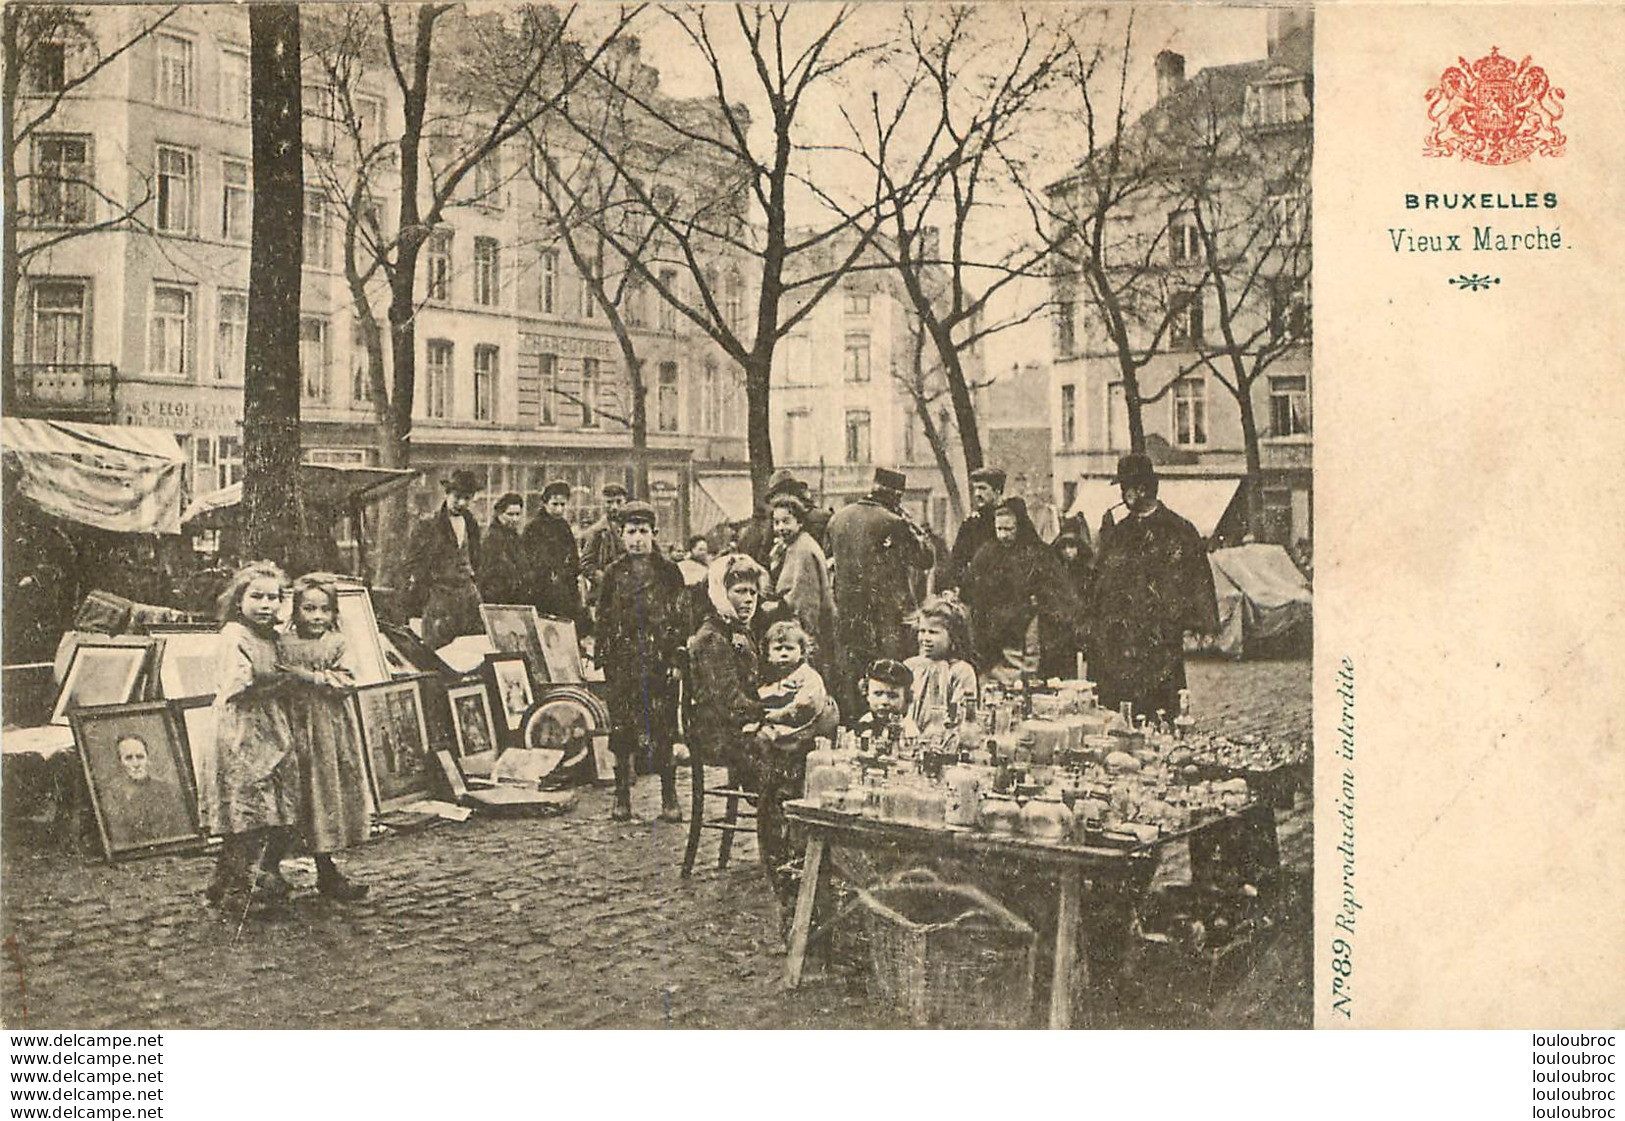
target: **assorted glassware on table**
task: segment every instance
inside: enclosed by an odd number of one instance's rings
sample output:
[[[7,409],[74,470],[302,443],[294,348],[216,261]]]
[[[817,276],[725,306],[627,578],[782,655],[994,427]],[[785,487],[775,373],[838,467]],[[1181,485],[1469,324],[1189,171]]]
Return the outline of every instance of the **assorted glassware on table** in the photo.
[[[1233,740],[1197,733],[1186,690],[1180,693],[1180,712],[1137,716],[1127,704],[1115,712],[1097,706],[1091,681],[1059,681],[1044,690],[987,686],[975,705],[950,706],[943,722],[909,737],[897,729],[881,732],[842,730],[834,743],[822,739],[808,758],[804,802],[835,813],[885,822],[981,833],[1049,844],[1139,846],[1247,808],[1255,796],[1246,774],[1302,761],[1307,752],[1254,738]]]

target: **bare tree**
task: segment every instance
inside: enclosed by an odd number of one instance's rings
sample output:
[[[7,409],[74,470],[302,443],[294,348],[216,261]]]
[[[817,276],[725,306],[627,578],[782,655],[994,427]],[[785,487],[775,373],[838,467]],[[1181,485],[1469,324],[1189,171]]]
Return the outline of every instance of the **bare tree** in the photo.
[[[116,198],[101,190],[83,157],[76,163],[60,152],[43,160],[37,171],[24,156],[30,146],[42,140],[65,99],[85,88],[110,65],[168,21],[179,8],[170,7],[139,23],[134,30],[104,49],[93,30],[88,9],[57,5],[7,4],[0,13],[0,35],[3,39],[3,71],[0,75],[0,157],[3,161],[4,199],[3,248],[3,293],[0,297],[0,381],[7,410],[15,404],[15,323],[21,278],[32,258],[79,236],[139,224],[139,214],[151,200],[151,191],[133,200]],[[20,243],[18,225],[45,225],[50,231]],[[25,185],[29,189],[27,206],[23,202]]]
[[[288,562],[302,521],[297,484],[301,455],[299,333],[303,245],[302,213],[304,190],[301,124],[302,97],[299,5],[263,3],[249,7],[253,178],[254,184],[244,384],[244,536],[247,555]]]
[[[893,369],[892,375],[906,396],[915,415],[944,485],[954,522],[962,521],[965,516],[965,503],[951,451],[951,442],[954,438],[954,424],[946,410],[936,414],[942,400],[949,392],[948,383],[939,365],[929,360],[926,353],[933,350],[927,328],[917,320],[909,326],[909,363]],[[988,379],[968,384],[971,395],[992,383]]]
[[[875,253],[899,274],[909,303],[933,347],[952,406],[967,471],[982,466],[983,453],[966,359],[986,337],[1030,321],[1048,306],[1042,298],[1004,311],[998,297],[1018,281],[1038,278],[1057,248],[1027,182],[1027,154],[1020,139],[1040,131],[1045,96],[1065,74],[1065,64],[1073,58],[1071,40],[1060,30],[1023,12],[990,24],[983,10],[962,5],[937,9],[903,8],[904,60],[912,69],[893,98],[874,94],[867,118],[846,117],[856,149],[874,173],[890,237],[874,239]],[[948,481],[957,517],[962,515],[957,483]]]
[[[451,208],[479,203],[501,187],[476,175],[541,117],[559,108],[642,9],[625,7],[588,49],[575,40],[576,6],[561,12],[546,6],[527,6],[489,15],[462,15],[445,23],[446,51],[436,50],[436,40],[452,4],[424,4],[411,10],[409,27],[398,25],[399,8],[381,3],[374,9],[351,7],[328,14],[312,53],[333,89],[333,120],[346,134],[344,159],[324,163],[328,193],[340,208],[344,224],[344,267],[355,313],[367,346],[381,463],[394,467],[407,463],[415,395],[418,270],[424,247]],[[385,139],[364,102],[364,89],[374,69],[397,91],[403,108],[400,132]],[[369,295],[380,276],[388,294],[388,372],[384,362],[384,336]],[[386,176],[400,194],[396,221],[387,223],[381,201]]]
[[[700,104],[660,97],[639,74],[598,67],[598,81],[626,101],[628,120],[640,138],[637,151],[620,151],[600,134],[595,116],[568,104],[561,114],[584,144],[613,168],[654,226],[650,253],[636,254],[634,236],[606,228],[605,241],[662,300],[708,335],[743,370],[747,403],[747,428],[753,493],[760,502],[773,469],[769,402],[771,371],[776,344],[806,317],[868,248],[879,222],[876,204],[831,215],[822,207],[804,223],[791,222],[792,194],[825,194],[814,187],[815,144],[805,136],[813,106],[808,97],[833,89],[850,68],[882,51],[877,43],[847,45],[844,31],[853,14],[850,7],[793,10],[793,5],[712,7],[697,6],[663,8],[667,28],[692,50],[714,92]],[[642,170],[652,150],[669,164],[678,153],[685,169],[709,168],[706,178],[677,186],[664,179],[644,183]],[[731,268],[749,262],[756,310],[747,316]],[[753,106],[765,111],[765,129],[753,140]],[[752,206],[762,221],[754,229],[745,219]]]

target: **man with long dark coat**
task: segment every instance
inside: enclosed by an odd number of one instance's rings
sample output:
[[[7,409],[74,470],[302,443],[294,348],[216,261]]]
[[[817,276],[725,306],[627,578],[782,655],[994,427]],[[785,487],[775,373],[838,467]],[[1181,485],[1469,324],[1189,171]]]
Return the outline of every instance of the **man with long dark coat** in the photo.
[[[442,506],[416,523],[408,543],[406,604],[410,613],[422,615],[422,639],[433,650],[462,635],[479,633],[484,629],[479,610],[481,599],[475,576],[481,558],[479,526],[469,508],[470,501],[482,486],[472,471],[458,470],[443,485],[446,495]]]
[[[518,493],[510,492],[500,497],[493,506],[492,518],[485,531],[481,544],[481,559],[477,578],[483,602],[496,604],[521,604],[529,602],[529,567],[519,529],[523,518],[524,500]]]
[[[521,602],[532,602],[540,614],[573,620],[580,626],[582,612],[580,592],[581,557],[575,537],[566,516],[571,486],[563,481],[552,481],[543,488],[543,508],[525,529],[523,535],[528,575],[528,596]]]
[[[627,488],[619,483],[608,483],[601,490],[604,512],[582,535],[579,555],[588,584],[587,601],[596,608],[599,590],[605,570],[626,552],[622,539],[622,511],[628,499]]]
[[[873,660],[883,657],[901,660],[915,652],[917,643],[905,618],[917,605],[911,581],[912,572],[929,566],[932,558],[925,531],[903,516],[900,508],[907,477],[887,468],[876,468],[872,492],[835,513],[827,527],[828,551],[833,556],[838,656],[835,692],[842,711],[854,717],[864,710],[859,698],[864,671]]]
[[[946,570],[937,581],[937,590],[956,588],[963,589],[969,577],[970,566],[979,550],[995,539],[994,510],[1000,504],[1006,481],[1006,473],[998,468],[984,467],[970,473],[974,510],[961,524],[954,540]]]
[[[1106,513],[1101,529],[1092,594],[1089,669],[1103,705],[1114,707],[1131,701],[1134,713],[1152,719],[1160,709],[1171,719],[1178,711],[1178,693],[1186,686],[1182,640],[1187,630],[1211,633],[1218,629],[1218,615],[1214,582],[1203,540],[1191,524],[1158,501],[1158,475],[1148,456],[1133,454],[1121,457],[1115,479],[1124,502]],[[1113,517],[1121,509],[1121,521]]]

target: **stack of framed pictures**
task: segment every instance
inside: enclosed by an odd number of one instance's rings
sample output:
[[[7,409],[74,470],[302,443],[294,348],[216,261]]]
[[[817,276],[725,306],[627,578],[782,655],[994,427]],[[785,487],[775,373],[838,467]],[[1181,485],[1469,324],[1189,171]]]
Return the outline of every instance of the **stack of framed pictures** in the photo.
[[[583,668],[574,621],[541,615],[530,605],[481,604],[481,612],[489,639],[497,653],[522,655],[535,684],[578,683],[583,680]]]

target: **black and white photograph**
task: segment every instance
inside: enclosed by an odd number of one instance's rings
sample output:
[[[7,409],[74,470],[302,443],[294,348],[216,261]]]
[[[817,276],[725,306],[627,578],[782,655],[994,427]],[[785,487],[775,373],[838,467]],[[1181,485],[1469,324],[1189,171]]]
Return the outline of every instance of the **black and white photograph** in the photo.
[[[482,683],[447,689],[447,698],[451,711],[453,728],[458,756],[481,755],[499,750],[500,744],[492,712],[489,692]]]
[[[50,722],[66,725],[73,710],[93,706],[126,704],[138,699],[150,658],[150,647],[106,644],[86,640],[73,651]]]
[[[165,702],[144,702],[73,710],[70,718],[104,851],[109,859],[122,859],[200,841],[196,799],[183,733],[173,710]]]
[[[354,701],[372,783],[375,804],[384,809],[390,803],[427,795],[430,783],[428,737],[419,684],[414,680],[359,687],[354,694]]]

